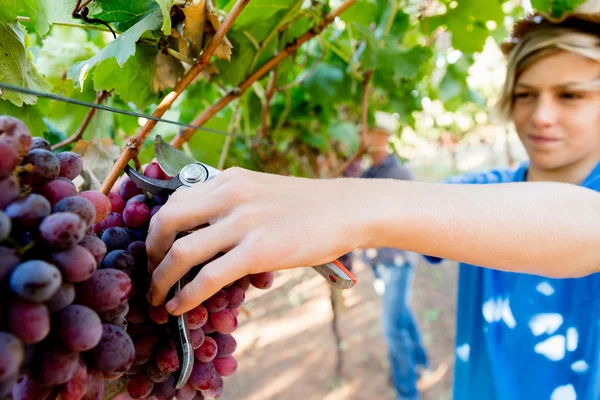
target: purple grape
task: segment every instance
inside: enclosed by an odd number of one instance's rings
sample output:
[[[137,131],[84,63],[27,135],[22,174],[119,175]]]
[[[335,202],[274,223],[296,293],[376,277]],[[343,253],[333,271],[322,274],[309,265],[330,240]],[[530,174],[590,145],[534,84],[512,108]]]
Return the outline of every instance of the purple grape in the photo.
[[[20,120],[14,117],[5,115],[0,117],[0,142],[2,142],[10,144],[18,155],[22,158],[30,149],[32,138],[30,132],[25,124]]]
[[[134,399],[139,399],[144,398],[150,395],[154,387],[154,382],[152,382],[145,373],[141,372],[134,375],[129,378],[127,386],[127,391],[130,397]]]
[[[20,259],[15,249],[8,248],[6,247],[0,246],[0,282],[11,273],[16,265],[20,263]]]
[[[91,277],[96,269],[96,260],[89,250],[79,245],[77,245],[67,250],[53,253],[52,255],[52,259],[61,270],[66,281],[74,283],[81,282]]]
[[[237,360],[232,356],[231,355],[221,358],[216,358],[212,361],[214,366],[216,370],[221,376],[228,377],[234,375],[237,370],[238,366]]]
[[[53,265],[41,260],[30,260],[20,264],[15,268],[10,276],[9,283],[12,291],[23,299],[36,303],[41,303],[50,299],[56,292],[62,283],[62,278],[59,270]]]
[[[82,359],[80,358],[76,369],[73,377],[59,388],[59,392],[61,400],[81,400],[86,393],[88,382],[88,376],[87,369],[86,365]]]
[[[143,336],[133,340],[134,344],[135,352],[134,365],[141,365],[145,364],[150,361],[153,357],[157,343],[158,343],[158,337],[154,336]]]
[[[265,273],[251,274],[250,277],[250,283],[255,287],[259,289],[266,290],[272,286],[274,280],[274,276],[273,272],[263,272]]]
[[[152,218],[162,207],[162,205],[159,204],[154,206],[150,209],[149,218],[149,219],[153,219]]]
[[[6,215],[7,214],[1,211],[0,212],[0,242],[2,242],[6,240],[9,236],[12,228],[12,223],[10,217]]]
[[[136,202],[140,202],[146,204],[146,203],[149,199],[143,194],[140,194],[136,195],[127,200],[126,205]]]
[[[4,398],[10,395],[14,387],[15,388],[17,384],[18,373],[3,380],[0,380],[0,398]],[[14,400],[18,398],[13,396],[12,399]]]
[[[129,302],[124,302],[124,303],[113,309],[101,312],[98,313],[98,314],[103,322],[110,323],[115,320],[125,318],[129,310]]]
[[[120,194],[122,198],[126,201],[130,199],[130,198],[134,196],[142,193],[141,189],[130,179],[126,177],[120,187]]]
[[[82,172],[83,168],[83,161],[81,157],[75,153],[67,151],[68,152],[62,152],[57,155],[60,163],[60,169],[59,176],[64,177],[70,180],[74,179]]]
[[[228,295],[224,290],[220,290],[220,291],[216,293],[208,299],[203,303],[209,313],[214,313],[218,312],[224,309],[228,306]]]
[[[135,349],[132,341],[125,331],[120,328],[113,325],[103,324],[102,338],[99,343],[92,351],[92,355],[94,364],[99,371],[113,373],[124,372],[132,365],[135,355]]]
[[[50,395],[52,387],[45,387],[38,384],[31,379],[25,375],[19,377],[16,383],[12,389],[12,400],[33,400],[46,399]]]
[[[6,214],[16,223],[25,228],[36,228],[42,221],[46,217],[50,214],[51,208],[50,203],[41,195],[32,193],[21,199],[15,201],[6,208]]]
[[[123,219],[127,226],[133,229],[143,227],[149,220],[149,209],[144,203],[140,202],[132,202],[134,203],[127,204],[123,212]]]
[[[51,149],[50,143],[45,139],[41,137],[32,137],[31,143],[30,150],[37,149],[42,149],[50,151]]]
[[[176,393],[175,384],[175,380],[173,376],[170,376],[163,382],[155,384],[152,392],[152,396],[158,400],[169,400],[173,399]]]
[[[40,194],[42,194],[49,201],[51,205],[54,205],[62,200],[62,199],[78,195],[77,189],[74,184],[70,181],[64,178],[59,177],[47,183],[39,189]]]
[[[95,208],[96,213],[96,217],[93,223],[98,223],[102,221],[110,214],[111,210],[111,203],[107,196],[102,193],[98,191],[92,190],[81,192],[80,196],[84,197],[92,203]]]
[[[33,303],[22,300],[13,300],[8,304],[7,323],[9,330],[15,334],[26,344],[33,344],[41,341],[47,336],[50,331],[50,316],[46,305]]]
[[[161,371],[153,360],[145,364],[145,372],[149,379],[156,383],[160,383],[166,381],[171,375],[170,373]]]
[[[177,390],[175,398],[178,400],[192,400],[195,396],[197,392],[189,383],[186,383],[182,388]]]
[[[129,301],[129,308],[128,312],[126,316],[127,321],[135,324],[139,324],[148,321],[148,317],[146,311],[146,301],[136,297],[132,297]]]
[[[214,376],[211,382],[209,389],[201,390],[202,395],[206,397],[215,399],[220,397],[223,392],[223,380],[221,376],[217,372]]]
[[[145,168],[144,173],[145,176],[156,179],[165,180],[169,179],[169,177],[162,169],[158,163],[154,162],[152,162]]]
[[[82,400],[102,400],[104,392],[104,377],[102,372],[97,370],[88,370],[87,379],[87,390]]]
[[[40,232],[45,241],[55,250],[66,250],[72,248],[83,239],[86,233],[87,229],[85,222],[77,215],[69,212],[61,212],[51,215],[44,219],[40,226]]]
[[[29,184],[33,186],[40,186],[58,177],[60,169],[60,161],[52,152],[42,149],[35,149],[28,152],[21,163],[26,166],[31,165],[30,169],[25,172],[23,178]]]
[[[112,227],[105,230],[102,234],[102,240],[106,245],[107,249],[109,252],[120,249],[123,250],[127,249],[127,248],[130,243],[130,239],[128,234],[123,228],[117,227]]]
[[[197,329],[193,330],[190,330],[190,333],[193,351],[197,349],[204,343],[205,339],[205,334],[203,330],[201,329]]]
[[[218,358],[224,357],[232,355],[235,351],[237,347],[237,343],[234,337],[228,334],[221,334],[217,333],[212,335],[212,336],[216,343],[218,348],[217,357]]]
[[[112,227],[122,227],[124,228],[126,226],[123,220],[122,215],[114,212],[111,212],[106,218],[105,220],[99,223],[99,224],[101,231],[104,231]]]
[[[62,310],[68,306],[72,304],[75,298],[75,288],[73,284],[68,282],[63,282],[63,283],[52,297],[45,303],[51,313],[54,313]]]
[[[198,390],[206,390],[210,388],[217,376],[219,376],[211,362],[198,362],[194,364],[188,383],[195,389]]]
[[[60,385],[68,381],[74,376],[79,364],[79,354],[69,349],[59,342],[49,341],[43,344],[34,355],[34,359],[31,364],[31,368],[30,377],[37,383],[44,386],[51,386]]]
[[[93,275],[87,280],[80,283],[77,288],[77,298],[79,303],[87,306],[97,311],[107,311],[116,308],[128,300],[132,289],[132,283],[130,279],[124,272],[113,269],[101,269],[95,271]]]
[[[19,197],[20,193],[20,187],[18,182],[16,178],[12,176],[7,177],[7,178],[0,180],[0,208],[4,209],[12,202]]]
[[[55,204],[52,209],[52,213],[65,212],[70,212],[76,214],[81,217],[88,226],[91,226],[95,218],[95,209],[92,203],[87,199],[83,197],[79,196],[73,196],[64,198]]]
[[[209,316],[209,319],[212,325],[217,332],[225,334],[229,334],[233,332],[237,327],[237,318],[230,309],[226,308],[225,309],[215,313],[211,313]]]
[[[176,349],[173,340],[169,340],[167,343],[159,347],[156,353],[156,363],[159,369],[162,371],[171,373],[177,371],[179,368],[179,361]]]
[[[95,259],[97,264],[100,264],[107,252],[107,248],[103,241],[99,238],[91,235],[86,235],[83,239],[79,244],[81,246],[87,249],[92,255]]]
[[[245,290],[236,285],[233,285],[223,290],[227,293],[228,299],[228,307],[231,309],[235,309],[240,307],[243,303],[245,299]]]
[[[205,325],[208,319],[208,310],[201,304],[189,311],[188,311],[187,315],[188,319],[188,322],[190,329],[198,329]]]
[[[109,268],[117,270],[122,271],[130,276],[134,273],[135,264],[133,256],[124,250],[114,250],[107,254],[102,263],[102,268]]]
[[[140,241],[132,241],[127,248],[127,251],[133,256],[135,263],[136,269],[144,272],[147,268],[147,264],[148,260],[147,257],[146,246],[144,242]]]
[[[99,342],[103,332],[102,323],[99,316],[91,309],[80,304],[71,305],[61,312],[59,324],[59,335],[65,345],[72,350],[80,352],[89,350],[95,347]]]
[[[212,361],[216,357],[218,350],[218,346],[215,340],[211,336],[206,336],[204,341],[202,345],[194,351],[194,355],[196,360],[203,363],[208,363]]]
[[[18,155],[14,149],[11,145],[5,142],[0,142],[0,179],[6,178],[12,173],[14,169],[19,163],[19,159]]]
[[[22,341],[10,333],[0,331],[0,381],[5,380],[11,376],[16,375],[20,368],[24,360],[24,347]]]

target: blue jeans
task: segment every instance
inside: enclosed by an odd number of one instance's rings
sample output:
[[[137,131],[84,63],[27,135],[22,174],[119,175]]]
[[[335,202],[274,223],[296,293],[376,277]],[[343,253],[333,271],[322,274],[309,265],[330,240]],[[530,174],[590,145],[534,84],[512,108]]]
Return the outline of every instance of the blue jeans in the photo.
[[[383,307],[382,323],[384,336],[388,349],[391,371],[391,377],[399,399],[404,400],[419,400],[419,395],[416,385],[418,378],[417,367],[428,367],[427,355],[421,343],[420,333],[415,319],[409,305],[414,274],[413,267],[409,264],[398,266],[393,263],[386,264],[380,263],[373,268],[376,279],[384,291],[382,295]]]

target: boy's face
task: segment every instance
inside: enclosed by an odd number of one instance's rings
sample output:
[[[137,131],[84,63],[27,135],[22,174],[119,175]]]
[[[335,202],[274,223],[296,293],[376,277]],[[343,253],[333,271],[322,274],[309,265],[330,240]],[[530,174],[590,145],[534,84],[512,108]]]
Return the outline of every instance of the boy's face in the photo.
[[[600,78],[600,63],[574,53],[562,51],[540,59],[524,70],[515,85],[512,117],[518,134],[529,156],[531,165],[543,170],[553,170],[594,165],[600,160],[600,87],[596,86],[596,90],[588,91],[571,88],[572,84],[598,82]]]

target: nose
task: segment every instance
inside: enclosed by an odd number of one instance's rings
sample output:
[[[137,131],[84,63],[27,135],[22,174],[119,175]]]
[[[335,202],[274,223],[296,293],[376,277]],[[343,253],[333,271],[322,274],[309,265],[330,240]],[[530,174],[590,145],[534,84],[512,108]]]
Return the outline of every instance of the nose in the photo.
[[[534,127],[538,128],[542,128],[551,126],[557,123],[558,115],[558,106],[553,100],[550,96],[545,96],[541,95],[537,97],[531,116],[531,121]]]

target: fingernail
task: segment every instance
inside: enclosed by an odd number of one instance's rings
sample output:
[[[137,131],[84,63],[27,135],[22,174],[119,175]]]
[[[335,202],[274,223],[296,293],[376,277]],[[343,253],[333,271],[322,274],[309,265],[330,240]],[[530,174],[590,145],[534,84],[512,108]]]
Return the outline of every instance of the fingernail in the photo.
[[[166,304],[166,308],[169,313],[172,314],[175,312],[178,306],[179,302],[178,296],[175,296]]]
[[[146,296],[147,301],[151,304],[152,304],[152,291],[153,290],[149,289]]]

